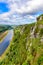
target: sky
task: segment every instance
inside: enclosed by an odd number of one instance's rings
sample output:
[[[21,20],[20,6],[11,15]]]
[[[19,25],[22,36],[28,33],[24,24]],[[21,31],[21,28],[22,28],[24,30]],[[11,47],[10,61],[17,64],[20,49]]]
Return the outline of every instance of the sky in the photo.
[[[40,15],[43,14],[43,0],[0,0],[0,24],[11,25],[16,25],[23,24],[27,24],[31,23],[36,22],[36,18]]]

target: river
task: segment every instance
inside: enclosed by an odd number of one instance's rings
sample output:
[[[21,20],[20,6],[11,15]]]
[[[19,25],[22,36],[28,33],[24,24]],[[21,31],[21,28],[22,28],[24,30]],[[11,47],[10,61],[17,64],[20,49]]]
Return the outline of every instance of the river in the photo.
[[[8,34],[6,36],[2,42],[0,42],[0,57],[2,55],[9,45],[11,40],[13,36],[13,30],[9,30]]]

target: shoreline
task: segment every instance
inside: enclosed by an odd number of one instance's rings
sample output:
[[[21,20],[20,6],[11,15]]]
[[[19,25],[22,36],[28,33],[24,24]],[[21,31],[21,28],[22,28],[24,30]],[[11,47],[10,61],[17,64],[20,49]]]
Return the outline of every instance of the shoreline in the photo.
[[[0,57],[0,60],[3,60],[6,55],[6,54],[8,51],[10,47],[13,37],[12,38],[10,41],[10,44],[9,45],[5,51]],[[9,34],[9,31],[8,32]]]
[[[8,31],[6,31],[3,33],[4,37],[0,40],[0,45],[2,43],[8,33]]]

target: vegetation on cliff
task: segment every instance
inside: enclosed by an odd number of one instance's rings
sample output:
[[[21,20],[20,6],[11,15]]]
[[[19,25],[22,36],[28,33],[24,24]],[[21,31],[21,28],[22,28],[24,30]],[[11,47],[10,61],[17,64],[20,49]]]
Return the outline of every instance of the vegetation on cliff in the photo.
[[[19,26],[14,29],[14,34],[13,38],[9,47],[9,49],[6,54],[3,60],[0,60],[0,65],[43,65],[43,20],[40,20],[39,22],[39,20],[35,23],[30,24],[26,25],[23,25]]]

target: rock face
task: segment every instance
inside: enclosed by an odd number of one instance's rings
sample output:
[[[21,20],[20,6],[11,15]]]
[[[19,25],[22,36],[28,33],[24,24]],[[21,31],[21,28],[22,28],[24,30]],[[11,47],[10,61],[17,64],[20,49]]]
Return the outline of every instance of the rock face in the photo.
[[[41,16],[37,17],[37,21],[34,26],[32,32],[31,30],[30,37],[33,38],[39,38],[40,37],[42,43],[43,39],[42,36],[43,38],[43,15],[39,15]],[[38,22],[39,22],[39,23],[38,24]]]
[[[37,21],[43,20],[43,14],[41,15],[38,17],[37,16]]]

